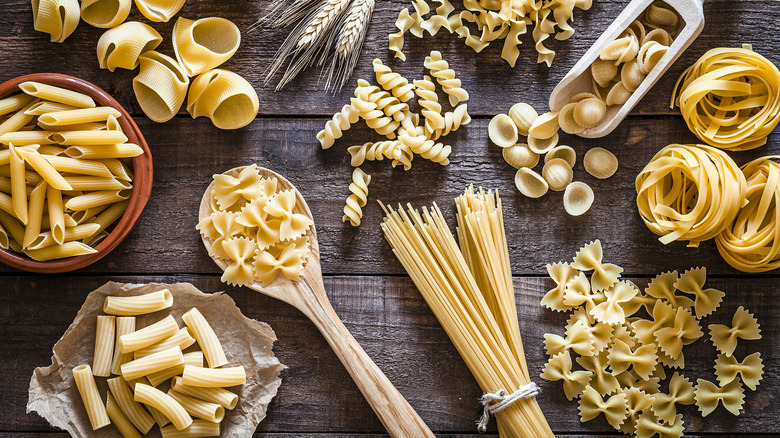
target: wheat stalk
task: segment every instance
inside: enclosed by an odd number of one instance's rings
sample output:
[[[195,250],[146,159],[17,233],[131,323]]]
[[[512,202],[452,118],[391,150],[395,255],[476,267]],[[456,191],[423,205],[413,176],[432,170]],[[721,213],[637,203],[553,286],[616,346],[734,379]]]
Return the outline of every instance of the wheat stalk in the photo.
[[[375,0],[355,0],[344,18],[342,26],[335,43],[336,57],[332,60],[327,82],[325,88],[330,88],[333,83],[333,90],[342,88],[350,76],[359,57],[362,45],[375,4]]]
[[[350,2],[350,0],[326,0],[315,17],[311,20],[298,40],[296,45],[300,49],[305,48],[310,46],[336,22],[336,20]]]

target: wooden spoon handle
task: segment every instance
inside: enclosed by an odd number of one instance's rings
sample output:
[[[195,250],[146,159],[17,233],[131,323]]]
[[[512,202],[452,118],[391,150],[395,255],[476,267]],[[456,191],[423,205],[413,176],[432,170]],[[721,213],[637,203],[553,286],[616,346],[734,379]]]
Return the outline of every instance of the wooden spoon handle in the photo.
[[[312,292],[309,299],[303,300],[305,308],[297,307],[307,315],[321,332],[339,358],[390,435],[397,438],[412,438],[435,437],[431,431],[407,401],[366,353],[340,320],[328,301],[319,299]],[[300,282],[303,287],[308,285],[304,282]]]

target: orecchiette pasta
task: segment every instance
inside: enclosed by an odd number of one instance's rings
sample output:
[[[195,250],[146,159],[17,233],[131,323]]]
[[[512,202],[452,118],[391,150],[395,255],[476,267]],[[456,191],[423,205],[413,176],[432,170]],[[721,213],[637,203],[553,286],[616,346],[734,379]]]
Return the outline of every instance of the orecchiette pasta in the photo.
[[[183,69],[174,59],[155,51],[148,51],[140,56],[140,67],[139,74],[133,80],[133,89],[139,105],[145,114],[152,120],[159,123],[167,121],[175,116],[187,95],[187,88],[189,84],[189,79]]]
[[[504,148],[510,147],[516,144],[518,140],[518,132],[517,127],[511,118],[505,114],[498,114],[491,119],[488,129],[488,135],[491,141],[498,146]]]
[[[256,117],[259,107],[259,99],[256,91],[248,81],[236,73],[222,69],[214,69],[201,74],[193,82],[188,94],[187,110],[193,118],[203,116],[208,117],[217,128],[228,130],[238,129],[247,125]]]
[[[51,35],[51,42],[62,42],[74,32],[80,20],[80,6],[77,0],[38,0],[32,2],[33,9],[34,29]]]
[[[167,22],[175,15],[176,15],[183,6],[186,0],[135,0],[136,6],[143,15],[152,22]]]
[[[368,186],[371,180],[371,176],[367,174],[358,167],[354,169],[352,176],[352,182],[349,187],[351,193],[347,199],[344,209],[344,215],[342,219],[344,222],[349,221],[352,226],[359,226],[363,215],[362,208],[367,204]]]
[[[241,36],[239,29],[232,21],[218,17],[208,17],[193,21],[179,16],[174,27],[172,41],[176,57],[189,76],[194,76],[219,66],[230,58],[240,46]]]
[[[507,164],[517,169],[524,167],[532,168],[536,166],[540,158],[538,154],[530,150],[529,146],[526,144],[519,143],[507,148],[502,148],[502,155]]]
[[[144,53],[155,49],[163,41],[158,32],[151,27],[143,23],[130,21],[108,30],[100,37],[97,47],[97,56],[101,68],[107,69],[113,72],[117,68],[132,70],[139,66],[139,57]]]
[[[730,327],[722,324],[711,324],[708,326],[711,339],[717,350],[727,356],[731,356],[736,348],[738,339],[753,340],[761,339],[760,329],[756,318],[741,305],[736,311],[732,319],[732,323]]]

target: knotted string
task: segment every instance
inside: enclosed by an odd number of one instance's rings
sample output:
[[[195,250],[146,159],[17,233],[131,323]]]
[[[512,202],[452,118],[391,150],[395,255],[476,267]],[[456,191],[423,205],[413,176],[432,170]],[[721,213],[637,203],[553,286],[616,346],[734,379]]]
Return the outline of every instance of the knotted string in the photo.
[[[526,399],[534,397],[540,393],[540,389],[533,381],[528,384],[521,386],[512,394],[507,395],[505,390],[502,389],[492,393],[486,393],[479,399],[484,407],[483,414],[479,421],[477,422],[478,430],[481,434],[485,432],[491,414],[495,415],[499,412],[505,409],[520,399]]]

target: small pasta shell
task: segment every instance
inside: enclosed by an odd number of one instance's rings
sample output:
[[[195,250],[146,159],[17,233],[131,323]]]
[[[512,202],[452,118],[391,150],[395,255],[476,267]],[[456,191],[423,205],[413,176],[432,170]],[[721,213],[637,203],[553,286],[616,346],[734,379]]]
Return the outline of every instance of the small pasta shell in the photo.
[[[520,135],[527,136],[530,128],[534,122],[539,116],[535,109],[530,105],[526,103],[516,103],[509,109],[508,115],[516,125]]]
[[[139,57],[144,53],[154,49],[162,42],[162,38],[156,30],[142,22],[130,21],[122,24],[103,33],[98,42],[97,53],[100,68],[107,69],[113,72],[117,68],[132,70],[139,66]]]
[[[518,169],[523,167],[534,168],[538,163],[540,158],[538,154],[530,150],[527,144],[519,143],[510,147],[502,149],[502,154],[505,161],[511,166]]]
[[[618,64],[625,63],[629,61],[634,59],[637,55],[639,48],[639,43],[636,37],[631,36],[630,43],[618,60],[616,61]]]
[[[637,60],[636,59],[624,64],[621,69],[621,82],[627,90],[633,92],[637,89],[644,79],[646,75],[642,72]]]
[[[616,76],[618,72],[618,66],[613,61],[598,59],[596,59],[591,66],[591,73],[594,79],[599,86],[604,87],[608,85]]]
[[[166,22],[176,15],[183,6],[186,0],[135,0],[136,6],[143,15],[152,22]]]
[[[634,20],[629,27],[633,34],[639,41],[643,41],[646,35],[646,29],[643,23],[639,20]]]
[[[656,44],[651,46],[645,51],[641,60],[640,68],[644,74],[649,74],[652,70],[658,63],[662,57],[666,54],[669,48],[660,44]]]
[[[573,102],[566,105],[559,111],[559,115],[558,119],[561,130],[568,134],[572,134],[576,135],[584,131],[586,129],[578,124],[574,118],[574,111],[577,105],[578,104]]]
[[[583,159],[583,164],[586,171],[591,175],[599,179],[606,179],[614,175],[618,168],[618,161],[614,154],[606,149],[599,147],[595,147],[587,151]]]
[[[174,27],[172,41],[176,57],[187,72],[188,76],[194,76],[216,67],[228,60],[236,51],[240,45],[241,37],[239,29],[232,21],[217,17],[208,17],[193,21],[179,16]]]
[[[102,28],[113,28],[126,20],[130,12],[132,0],[82,0],[81,5],[81,18],[87,23],[95,27]]]
[[[33,0],[32,5],[34,20],[34,29],[51,35],[50,42],[62,42],[74,32],[80,21],[80,7],[77,0]]]
[[[606,61],[616,61],[622,58],[626,51],[631,47],[634,37],[630,36],[624,36],[608,44],[602,51],[600,55],[600,59]]]
[[[671,46],[673,39],[671,35],[664,29],[659,28],[651,31],[641,41],[641,45],[643,46],[649,42],[653,41],[657,42],[662,45],[667,46]]]
[[[615,82],[610,83],[605,87],[601,87],[592,79],[592,94],[596,97],[602,100],[605,100],[606,96],[611,89]]]
[[[573,115],[574,119],[577,124],[587,129],[599,125],[603,120],[606,114],[606,104],[601,99],[595,98],[589,98],[577,103]]]
[[[247,125],[256,117],[259,107],[259,99],[256,91],[248,81],[236,73],[222,69],[214,69],[200,75],[194,80],[189,92],[187,109],[194,118],[201,116],[208,117],[217,128],[229,130],[238,129]]]
[[[554,158],[546,162],[542,170],[542,175],[551,190],[556,191],[562,191],[572,182],[573,176],[573,172],[567,161],[561,158]]]
[[[650,5],[646,11],[645,18],[648,22],[659,26],[668,27],[675,27],[678,25],[679,19],[676,13],[672,10],[659,4],[657,2]]]
[[[521,168],[516,172],[515,179],[515,184],[520,193],[530,198],[539,198],[546,194],[549,189],[548,183],[536,172],[528,168]]]
[[[544,162],[546,163],[553,159],[559,158],[565,160],[569,165],[572,169],[576,163],[576,153],[574,149],[569,146],[565,145],[561,145],[556,147],[551,150],[545,155]]]
[[[626,89],[624,85],[619,82],[614,85],[610,90],[605,100],[606,105],[610,106],[615,105],[621,105],[625,103],[630,97],[632,93]]]
[[[593,191],[587,184],[577,181],[578,182],[573,182],[566,187],[563,197],[564,208],[569,215],[574,216],[579,216],[587,212],[592,205],[595,199]]]
[[[573,103],[577,103],[588,98],[595,98],[599,97],[596,94],[587,92],[583,92],[575,95],[571,98],[571,102]]]
[[[133,87],[137,101],[143,112],[152,120],[159,123],[167,121],[174,117],[180,108],[187,94],[187,88],[189,84],[189,80],[184,70],[174,59],[155,51],[148,51],[140,57],[140,67],[139,74],[133,80]]]
[[[560,127],[558,121],[558,112],[547,112],[538,117],[529,129],[529,136],[532,136],[538,139],[548,139],[556,135]]]
[[[554,148],[558,144],[559,138],[558,132],[550,138],[544,139],[537,139],[536,137],[530,136],[527,139],[529,148],[534,152],[538,154],[545,154]]]
[[[512,146],[518,142],[518,128],[510,117],[505,114],[498,114],[491,119],[488,128],[488,132],[490,140],[499,147],[506,148]]]

